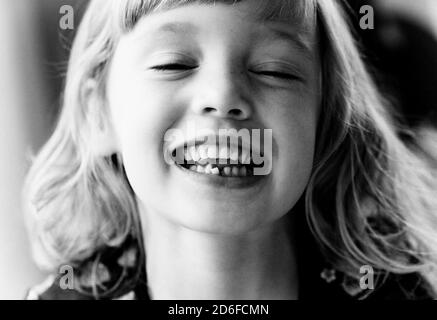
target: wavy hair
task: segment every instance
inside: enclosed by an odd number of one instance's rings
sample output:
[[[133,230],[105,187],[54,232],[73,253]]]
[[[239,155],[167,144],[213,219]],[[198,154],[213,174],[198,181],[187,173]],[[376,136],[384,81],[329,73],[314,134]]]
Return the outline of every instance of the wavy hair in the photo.
[[[311,231],[328,259],[335,268],[355,278],[361,265],[371,265],[383,274],[419,272],[426,280],[432,295],[437,292],[437,213],[436,180],[414,143],[406,144],[399,137],[402,130],[393,120],[392,112],[380,95],[365,67],[341,6],[336,0],[276,0],[265,2],[259,12],[266,18],[276,17],[298,21],[304,27],[317,28],[321,47],[323,95],[322,111],[318,126],[315,163],[305,195],[305,212]],[[24,189],[24,203],[34,258],[43,269],[54,270],[64,264],[77,266],[87,259],[98,263],[101,252],[107,248],[120,246],[131,236],[139,250],[137,270],[127,282],[116,282],[121,286],[134,284],[144,266],[144,252],[139,215],[136,200],[123,169],[123,160],[120,154],[101,156],[95,154],[92,143],[98,128],[108,124],[108,111],[102,102],[97,110],[91,110],[85,100],[87,80],[93,79],[98,83],[101,100],[105,100],[105,84],[108,67],[120,37],[133,29],[138,20],[150,13],[192,3],[233,3],[239,1],[149,0],[92,0],[85,14],[72,47],[63,98],[63,106],[53,134],[33,161]],[[103,288],[94,283],[92,293],[95,298],[109,296],[121,288]]]

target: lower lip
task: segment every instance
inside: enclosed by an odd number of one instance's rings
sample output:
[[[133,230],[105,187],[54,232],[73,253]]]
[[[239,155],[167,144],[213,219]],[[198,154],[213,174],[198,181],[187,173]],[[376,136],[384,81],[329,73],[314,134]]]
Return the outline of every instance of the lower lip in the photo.
[[[247,189],[255,187],[262,184],[263,180],[265,180],[267,176],[265,175],[261,175],[241,177],[226,177],[218,175],[199,173],[192,170],[187,169],[177,164],[173,164],[173,167],[176,167],[178,171],[184,174],[188,178],[193,181],[201,183],[218,188],[231,189]]]

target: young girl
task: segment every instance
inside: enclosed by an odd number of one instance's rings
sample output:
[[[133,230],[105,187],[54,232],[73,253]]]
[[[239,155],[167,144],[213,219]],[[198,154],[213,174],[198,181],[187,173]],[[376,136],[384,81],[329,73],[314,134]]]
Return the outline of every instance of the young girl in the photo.
[[[407,147],[398,137],[402,130],[396,126],[365,68],[337,0],[218,1],[160,0],[95,0],[90,3],[73,45],[63,100],[64,105],[54,133],[34,161],[25,188],[26,209],[35,260],[54,274],[43,284],[30,290],[28,299],[275,299],[336,298],[413,299],[434,298],[437,288],[437,213],[435,177],[413,143]],[[217,135],[225,129],[272,131],[270,151],[266,140],[257,147],[253,138],[249,149],[239,146],[235,159],[227,142],[223,150],[206,141],[200,130],[208,130]],[[264,147],[264,163],[271,162],[271,170],[254,176],[254,149]],[[181,150],[184,162],[170,161],[163,154],[174,154]],[[168,143],[168,131],[180,131],[179,138]],[[215,158],[225,158],[225,165],[214,165]],[[248,150],[252,160],[243,162]]]

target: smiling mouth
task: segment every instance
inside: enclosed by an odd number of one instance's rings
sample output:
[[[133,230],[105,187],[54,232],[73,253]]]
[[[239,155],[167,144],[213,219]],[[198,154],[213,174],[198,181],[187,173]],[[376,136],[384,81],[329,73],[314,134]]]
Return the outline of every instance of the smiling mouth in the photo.
[[[173,151],[172,155],[175,160],[175,164],[183,169],[199,174],[217,176],[225,178],[242,178],[254,176],[254,168],[259,167],[263,167],[263,163],[255,164],[252,157],[249,149],[238,146],[230,146],[229,144],[224,146],[200,144],[196,143],[196,145],[189,147],[185,145]]]

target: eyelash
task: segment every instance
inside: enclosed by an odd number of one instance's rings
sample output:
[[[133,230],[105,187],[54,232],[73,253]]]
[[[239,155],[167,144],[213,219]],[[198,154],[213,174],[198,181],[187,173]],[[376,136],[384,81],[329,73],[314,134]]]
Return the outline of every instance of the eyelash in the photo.
[[[193,67],[186,65],[178,63],[172,63],[168,64],[160,65],[152,67],[152,69],[159,72],[172,71],[181,71],[192,70],[196,68],[197,67]],[[299,80],[301,78],[297,76],[292,74],[282,72],[272,71],[250,71],[253,73],[258,74],[262,74],[268,76],[270,76],[288,81]]]
[[[271,76],[273,77],[282,79],[290,81],[295,80],[300,80],[300,77],[297,76],[292,74],[282,72],[272,71],[260,71],[256,72],[253,72],[257,74],[262,74],[267,76]]]
[[[160,65],[152,67],[153,70],[160,71],[169,71],[186,70],[190,70],[195,69],[195,67],[191,67],[183,64],[177,63],[170,63],[172,64],[168,64]]]

